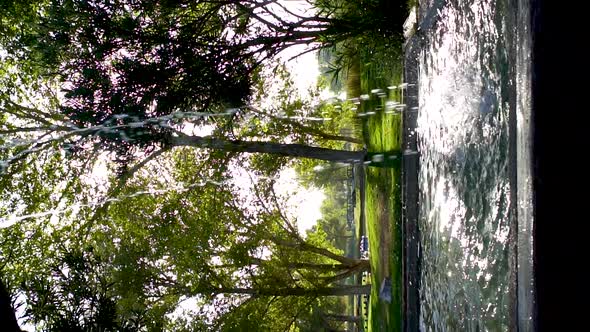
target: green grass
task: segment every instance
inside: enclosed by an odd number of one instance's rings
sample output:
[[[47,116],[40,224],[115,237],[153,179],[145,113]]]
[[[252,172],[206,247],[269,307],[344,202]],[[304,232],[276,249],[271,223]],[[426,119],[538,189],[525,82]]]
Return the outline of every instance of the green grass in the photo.
[[[365,225],[357,225],[357,234],[357,239],[366,232],[369,238],[369,245],[371,272],[368,282],[372,284],[368,313],[362,312],[361,317],[368,315],[368,319],[362,323],[366,331],[376,332],[387,331],[402,331],[402,249],[401,214],[401,161],[398,159],[384,167],[366,167],[365,194]],[[403,68],[401,46],[403,40],[393,39],[388,41],[361,39],[355,43],[348,43],[352,50],[358,51],[351,60],[346,82],[348,98],[370,95],[370,100],[363,100],[358,108],[359,113],[374,112],[376,114],[362,117],[362,132],[368,154],[400,152],[402,143],[402,114],[385,114],[385,101],[390,100],[402,102],[401,91],[387,89],[391,86],[397,86],[401,83]],[[392,280],[392,299],[389,303],[379,298],[379,292],[382,281],[388,277]],[[371,91],[379,89],[386,94],[383,99]],[[408,9],[417,4],[417,0],[408,0]],[[355,219],[359,220],[359,213],[355,212]]]
[[[368,331],[401,331],[402,325],[402,287],[401,252],[402,248],[401,229],[401,166],[399,162],[388,168],[374,167],[367,167],[366,180],[366,204],[365,211],[370,250],[370,259],[372,270],[370,283],[374,285],[371,294],[368,324]],[[387,114],[383,113],[385,100],[395,100],[400,101],[401,97],[398,90],[388,91],[387,86],[401,84],[401,63],[377,58],[373,53],[370,61],[364,61],[361,65],[361,89],[362,93],[371,95],[371,99],[361,105],[361,112],[376,111],[375,115],[365,117],[363,121],[363,135],[369,152],[401,151],[401,114]],[[389,304],[379,298],[379,291],[382,281],[385,277],[390,277],[392,282],[392,300]],[[379,98],[370,92],[374,89],[381,89],[388,94],[386,98]]]

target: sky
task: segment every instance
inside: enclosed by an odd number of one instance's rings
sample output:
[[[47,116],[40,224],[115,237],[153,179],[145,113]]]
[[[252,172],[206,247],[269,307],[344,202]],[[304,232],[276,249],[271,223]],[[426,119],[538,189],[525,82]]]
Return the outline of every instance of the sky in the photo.
[[[296,172],[292,169],[286,169],[281,174],[276,189],[279,194],[295,193],[288,199],[288,206],[292,208],[291,212],[297,219],[298,228],[301,233],[305,235],[305,231],[313,227],[321,216],[320,208],[325,196],[322,190],[316,189],[306,189],[298,185],[296,178]],[[295,58],[292,58],[306,50],[304,45],[297,45],[286,50],[279,55],[282,60],[287,61],[287,66],[291,74],[295,84],[301,95],[305,95],[310,87],[314,87],[320,74],[318,61],[316,52],[312,52],[304,54]],[[285,0],[281,2],[290,10],[301,13],[306,10],[312,10],[308,2],[299,0]]]
[[[297,224],[301,235],[305,235],[305,231],[313,227],[321,216],[320,207],[325,197],[323,191],[318,189],[307,189],[299,185],[295,170],[291,168],[287,168],[281,172],[278,179],[276,179],[275,190],[281,196],[288,197],[286,206],[289,211],[289,216],[293,219],[297,219]],[[310,52],[287,62],[287,67],[300,94],[304,96],[310,87],[314,87],[317,83],[317,79],[319,75],[319,66],[315,52]],[[234,175],[235,183],[242,183],[241,187],[246,188],[250,186],[250,179],[248,175],[237,169]],[[286,61],[306,49],[303,47],[294,48],[280,54],[282,60]],[[271,99],[268,103],[272,103]]]
[[[298,224],[298,229],[303,233],[315,225],[317,221],[321,216],[320,208],[325,196],[322,190],[316,189],[308,190],[300,186],[296,185],[296,175],[294,169],[287,169],[281,173],[281,177],[278,181],[285,186],[284,191],[297,188],[298,192],[289,199],[289,206],[293,207],[293,212],[297,218]],[[287,66],[300,93],[305,94],[309,87],[314,87],[317,83],[317,79],[320,74],[318,61],[316,52],[310,52],[288,61]],[[305,50],[305,46],[296,46],[288,49],[280,55],[286,61]],[[302,1],[284,1],[290,6],[301,6]]]
[[[292,168],[282,171],[276,187],[277,194],[282,195],[289,195],[287,203],[290,208],[291,215],[297,219],[297,223],[298,229],[303,236],[305,231],[313,227],[322,216],[320,208],[325,196],[322,190],[316,189],[309,190],[299,186],[297,179],[296,172]]]

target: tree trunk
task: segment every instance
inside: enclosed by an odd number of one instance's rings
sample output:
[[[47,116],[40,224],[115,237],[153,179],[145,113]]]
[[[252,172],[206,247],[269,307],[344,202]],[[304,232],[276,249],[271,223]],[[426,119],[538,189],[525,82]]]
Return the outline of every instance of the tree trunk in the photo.
[[[290,124],[294,127],[301,129],[305,133],[322,138],[327,140],[342,141],[357,144],[363,144],[363,140],[358,138],[351,137],[342,135],[337,135],[326,133],[322,130],[307,126],[292,120],[288,119],[281,119]]]
[[[326,320],[338,321],[345,322],[349,322],[356,323],[360,322],[360,317],[358,316],[347,315],[335,314],[325,314],[323,315]]]
[[[321,160],[352,163],[355,162],[361,162],[365,160],[366,153],[363,151],[355,151],[337,150],[318,147],[314,147],[300,144],[288,144],[269,142],[246,141],[236,140],[223,140],[210,137],[192,136],[180,136],[178,137],[170,137],[167,142],[173,146],[186,146],[215,149],[230,152],[267,153],[282,156],[317,159]]]
[[[12,332],[21,332],[14,310],[11,303],[11,299],[7,289],[6,288],[4,282],[0,279],[0,323],[1,321],[3,326],[2,330]]]
[[[328,263],[317,263],[295,262],[291,262],[286,265],[287,268],[292,269],[303,269],[321,271],[321,272],[332,271],[338,272],[339,271],[348,271],[352,269],[356,271],[370,271],[370,262],[365,259],[351,259],[354,260],[350,263],[345,264],[341,263],[336,263],[332,264]],[[248,264],[253,265],[261,265],[269,263],[269,262],[262,259],[251,257],[249,260]],[[221,268],[230,267],[236,267],[239,265],[233,264],[226,265],[218,265],[217,267]]]
[[[365,260],[347,257],[340,255],[334,253],[324,248],[314,246],[305,242],[299,241],[295,242],[291,242],[275,238],[271,240],[276,244],[282,246],[293,248],[317,254],[334,260],[348,266],[349,267],[353,267],[359,264],[365,264],[369,267],[369,261]]]
[[[368,260],[359,259],[346,257],[345,256],[337,255],[326,249],[318,247],[305,243],[304,243],[299,246],[303,250],[315,253],[335,260],[350,267],[355,267],[359,265],[366,268],[370,268],[370,264]]]
[[[359,98],[361,94],[360,69],[360,57],[358,52],[358,48],[356,42],[352,41],[350,46],[355,48],[354,56],[350,59],[351,63],[347,73],[346,88],[347,98]]]
[[[291,269],[306,269],[320,271],[338,271],[347,270],[351,268],[351,264],[327,264],[305,263],[301,263],[289,263],[288,266]],[[370,267],[368,260],[359,260],[359,264],[366,264],[365,268],[369,269]]]
[[[345,271],[334,276],[328,277],[323,277],[319,278],[321,279],[328,283],[332,283],[336,281],[341,280],[350,276],[356,273],[359,273],[365,271],[369,271],[370,269],[370,265],[368,261],[369,260],[360,260],[360,261],[357,265],[351,266],[346,270]]]
[[[217,294],[247,294],[259,296],[334,296],[357,295],[370,294],[371,289],[371,285],[352,285],[348,286],[324,287],[314,289],[296,288],[277,288],[275,289],[271,288],[265,289],[243,288],[226,288],[212,289],[211,292]]]

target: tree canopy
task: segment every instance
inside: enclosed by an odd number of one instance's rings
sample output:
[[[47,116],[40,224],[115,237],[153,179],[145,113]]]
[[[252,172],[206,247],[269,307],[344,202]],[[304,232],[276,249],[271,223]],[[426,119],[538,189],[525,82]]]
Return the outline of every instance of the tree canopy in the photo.
[[[66,326],[115,326],[119,329],[147,328],[151,330],[173,327],[180,322],[169,317],[184,298],[195,298],[199,307],[188,323],[212,330],[230,330],[234,327],[266,321],[270,330],[281,330],[280,326],[295,325],[310,312],[311,304],[319,305],[324,302],[323,297],[367,293],[370,288],[344,285],[339,282],[352,274],[370,269],[368,261],[349,258],[329,244],[323,231],[319,230],[302,237],[293,222],[284,215],[280,200],[272,191],[272,183],[260,182],[255,185],[256,199],[245,205],[236,187],[227,182],[222,186],[212,182],[196,182],[200,175],[190,171],[193,163],[188,154],[178,151],[168,158],[172,160],[169,170],[156,165],[141,176],[136,175],[100,217],[89,222],[82,214],[63,217],[53,231],[37,229],[35,237],[30,241],[18,242],[32,224],[20,223],[2,230],[6,243],[1,247],[3,256],[8,256],[8,251],[28,251],[35,242],[38,250],[28,254],[37,256],[39,264],[29,266],[26,256],[6,261],[3,270],[9,285],[27,295],[28,315],[32,321],[51,330],[59,330]],[[179,183],[196,184],[176,190],[163,189]],[[162,178],[155,179],[149,174],[157,169]],[[30,274],[17,273],[26,266]],[[146,188],[151,188],[152,193],[142,192]]]
[[[366,34],[381,25],[361,19],[358,10],[377,10],[379,2],[358,2],[318,1],[316,13],[310,16],[302,16],[293,12],[278,1],[154,1],[120,1],[54,0],[41,3],[35,15],[29,15],[32,28],[24,30],[5,41],[3,47],[10,51],[3,59],[8,65],[5,71],[18,70],[17,79],[39,83],[39,79],[48,80],[53,84],[54,105],[62,118],[79,129],[77,140],[70,134],[70,141],[80,147],[87,136],[99,137],[102,147],[115,151],[124,159],[130,158],[130,150],[136,147],[176,144],[171,126],[175,115],[182,113],[198,123],[204,121],[203,113],[211,114],[242,106],[248,102],[261,64],[286,48],[300,44],[325,47],[356,35]],[[27,111],[12,101],[10,89],[3,98],[6,110],[14,113]]]

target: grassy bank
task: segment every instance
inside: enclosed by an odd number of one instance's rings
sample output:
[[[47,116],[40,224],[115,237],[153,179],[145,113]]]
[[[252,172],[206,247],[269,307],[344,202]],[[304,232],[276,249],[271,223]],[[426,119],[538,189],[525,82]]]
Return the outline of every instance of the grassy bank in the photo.
[[[391,102],[402,103],[401,92],[397,87],[401,84],[403,68],[401,53],[402,46],[401,29],[408,10],[416,0],[409,0],[409,6],[397,0],[382,0],[376,2],[381,11],[372,13],[379,17],[387,17],[387,20],[367,20],[382,25],[382,29],[373,29],[372,33],[349,40],[334,50],[335,58],[341,57],[340,65],[346,68],[339,78],[344,78],[348,98],[358,98],[357,110],[361,125],[364,142],[369,155],[379,157],[385,155],[385,162],[376,168],[375,163],[365,166],[364,200],[363,219],[359,210],[361,204],[357,204],[355,213],[356,227],[356,240],[366,234],[369,239],[371,273],[368,280],[361,281],[360,275],[356,282],[367,282],[373,285],[367,310],[360,308],[362,318],[367,317],[362,326],[369,331],[402,331],[402,279],[401,184],[401,163],[399,159],[388,162],[387,156],[394,152],[400,152],[402,144],[402,113],[391,112]],[[387,279],[391,282],[390,301],[380,298],[379,293],[382,282]],[[349,306],[351,312],[356,313],[358,301],[354,300]],[[399,33],[399,38],[391,37],[395,32]],[[356,191],[361,201],[360,192]]]
[[[401,163],[393,162],[387,167],[366,167],[366,189],[365,206],[366,226],[370,249],[370,258],[372,270],[370,283],[374,286],[371,293],[367,327],[369,331],[400,331],[402,326],[402,273],[401,204]],[[387,113],[386,103],[394,101],[400,102],[401,94],[399,89],[390,89],[401,84],[402,70],[401,63],[394,54],[377,54],[365,51],[361,56],[360,77],[361,93],[365,100],[361,104],[359,110],[362,117],[364,139],[369,153],[379,153],[401,150],[401,113]],[[379,298],[380,286],[385,278],[391,279],[391,303]]]

